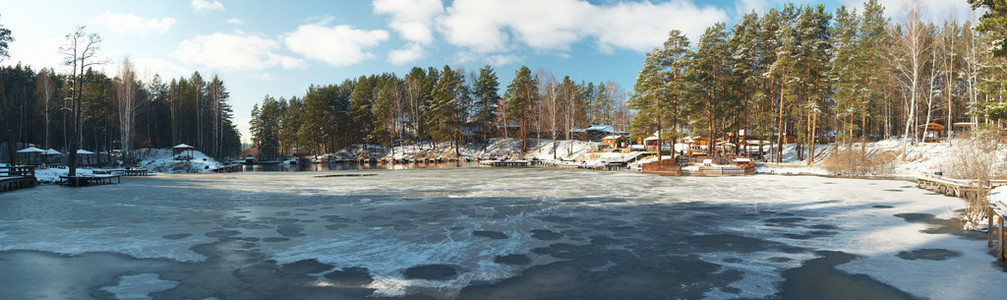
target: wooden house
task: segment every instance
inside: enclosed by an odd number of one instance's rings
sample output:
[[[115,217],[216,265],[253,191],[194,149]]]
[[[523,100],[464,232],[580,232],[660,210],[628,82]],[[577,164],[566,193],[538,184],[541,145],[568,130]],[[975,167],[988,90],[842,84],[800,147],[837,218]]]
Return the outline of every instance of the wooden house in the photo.
[[[620,149],[628,147],[629,143],[629,138],[623,135],[610,135],[603,138],[602,141],[604,146],[609,149]]]

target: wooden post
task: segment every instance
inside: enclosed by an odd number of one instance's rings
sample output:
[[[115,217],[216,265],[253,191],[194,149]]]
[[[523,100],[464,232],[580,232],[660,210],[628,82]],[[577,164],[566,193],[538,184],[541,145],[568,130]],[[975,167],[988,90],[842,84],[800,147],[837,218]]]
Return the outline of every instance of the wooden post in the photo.
[[[999,234],[1000,245],[997,247],[1000,248],[997,252],[997,258],[1003,260],[1004,258],[1004,218],[1002,217],[997,217],[1000,221],[1000,229],[997,231]]]
[[[988,247],[992,247],[993,245],[993,239],[992,237],[993,233],[994,211],[991,207],[987,207],[988,223]]]

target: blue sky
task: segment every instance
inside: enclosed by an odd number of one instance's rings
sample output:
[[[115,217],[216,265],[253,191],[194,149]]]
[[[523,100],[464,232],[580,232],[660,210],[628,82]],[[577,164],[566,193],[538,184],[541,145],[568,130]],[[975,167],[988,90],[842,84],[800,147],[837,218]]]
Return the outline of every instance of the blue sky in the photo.
[[[102,68],[114,77],[116,65],[128,56],[136,64],[142,78],[151,78],[155,73],[167,78],[187,77],[197,70],[205,77],[219,75],[228,87],[243,140],[248,140],[247,123],[252,106],[268,94],[277,97],[302,96],[309,85],[335,83],[362,75],[389,72],[403,75],[413,66],[450,66],[472,71],[491,64],[504,84],[512,78],[514,70],[523,65],[548,71],[559,77],[567,75],[577,81],[614,81],[630,91],[646,51],[662,43],[670,29],[680,29],[694,42],[705,28],[719,21],[734,23],[743,12],[780,7],[787,1],[767,0],[681,0],[661,1],[631,0],[470,0],[238,1],[217,0],[169,1],[46,1],[0,0],[0,23],[11,30],[15,39],[5,64],[25,63],[37,68],[52,67],[58,72],[69,72],[69,68],[62,66],[58,48],[65,43],[64,36],[80,24],[103,38],[99,56],[112,62]],[[930,18],[941,23],[946,19],[966,20],[970,18],[966,0],[924,0]],[[799,1],[795,4],[824,3],[831,11],[840,5],[860,7],[863,0]],[[897,21],[902,0],[882,0],[888,16]]]

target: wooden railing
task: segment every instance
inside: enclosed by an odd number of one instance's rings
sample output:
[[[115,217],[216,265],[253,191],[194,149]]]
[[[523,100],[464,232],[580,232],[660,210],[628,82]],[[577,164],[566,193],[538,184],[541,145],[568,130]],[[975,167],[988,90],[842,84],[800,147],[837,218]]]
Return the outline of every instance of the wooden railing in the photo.
[[[0,177],[15,177],[20,176],[34,178],[35,176],[35,166],[2,166],[0,169]]]

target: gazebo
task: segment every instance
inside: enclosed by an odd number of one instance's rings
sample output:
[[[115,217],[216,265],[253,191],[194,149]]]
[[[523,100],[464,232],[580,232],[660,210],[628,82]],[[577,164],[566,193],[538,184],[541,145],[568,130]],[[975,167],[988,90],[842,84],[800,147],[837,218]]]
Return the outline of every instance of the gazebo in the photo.
[[[183,143],[172,147],[173,155],[175,160],[191,160],[193,157],[193,152],[196,148],[194,147]],[[186,156],[186,151],[188,153]]]
[[[62,155],[64,154],[54,149],[51,148],[47,150],[42,155],[46,164],[52,163],[52,157],[57,157]]]
[[[78,160],[82,165],[87,164],[92,164],[95,153],[87,150],[82,149],[78,149],[76,153],[78,158]],[[92,158],[87,161],[87,163],[84,163],[86,157]]]
[[[945,137],[945,126],[939,124],[932,122],[925,125],[920,125],[916,128],[920,131],[924,142],[935,142],[943,140]]]
[[[41,161],[41,156],[47,151],[34,147],[30,147],[23,149],[16,152],[20,158],[23,158],[26,162],[26,164],[33,165],[38,165]]]

